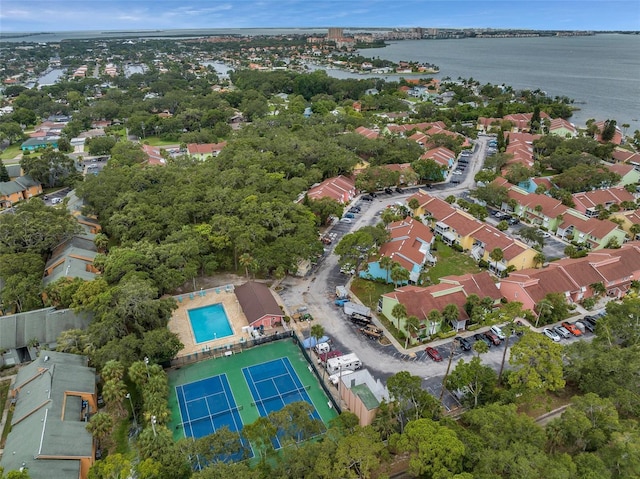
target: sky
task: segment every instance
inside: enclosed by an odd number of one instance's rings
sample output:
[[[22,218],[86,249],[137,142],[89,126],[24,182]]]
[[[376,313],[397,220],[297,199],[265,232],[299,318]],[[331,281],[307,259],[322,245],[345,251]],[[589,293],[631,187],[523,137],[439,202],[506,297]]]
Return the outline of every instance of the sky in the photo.
[[[98,30],[136,30],[226,28],[265,28],[388,27],[478,28],[515,28],[545,30],[640,30],[640,0],[363,0],[81,0],[0,0],[0,33],[19,32]]]

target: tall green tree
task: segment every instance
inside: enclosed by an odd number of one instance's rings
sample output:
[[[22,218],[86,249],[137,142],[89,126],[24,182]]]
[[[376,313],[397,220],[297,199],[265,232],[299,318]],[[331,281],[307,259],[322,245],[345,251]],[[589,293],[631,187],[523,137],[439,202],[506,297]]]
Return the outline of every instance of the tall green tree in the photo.
[[[463,461],[465,454],[465,445],[458,438],[454,431],[428,418],[423,418],[410,422],[402,433],[391,443],[401,451],[409,453],[409,471],[417,477],[428,477],[436,479],[452,479],[459,476],[456,475],[463,471]]]
[[[514,368],[508,379],[510,385],[516,390],[530,397],[548,391],[556,391],[562,389],[565,384],[562,366],[562,346],[550,340],[544,335],[526,331],[517,343],[512,346],[509,362]]]

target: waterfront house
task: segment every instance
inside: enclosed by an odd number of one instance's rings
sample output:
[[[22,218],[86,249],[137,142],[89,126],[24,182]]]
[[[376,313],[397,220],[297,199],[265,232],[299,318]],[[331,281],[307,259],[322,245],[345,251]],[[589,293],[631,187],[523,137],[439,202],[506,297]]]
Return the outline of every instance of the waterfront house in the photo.
[[[555,118],[550,121],[549,129],[548,133],[552,135],[558,136],[564,138],[572,138],[577,137],[578,131],[574,124],[562,118]]]

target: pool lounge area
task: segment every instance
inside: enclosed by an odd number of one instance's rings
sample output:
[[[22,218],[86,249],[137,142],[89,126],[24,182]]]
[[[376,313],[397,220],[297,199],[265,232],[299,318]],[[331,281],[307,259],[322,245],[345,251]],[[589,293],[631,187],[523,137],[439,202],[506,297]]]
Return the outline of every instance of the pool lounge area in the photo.
[[[178,305],[169,322],[168,328],[179,336],[184,348],[178,353],[177,357],[185,356],[224,347],[229,344],[233,344],[250,339],[249,334],[243,330],[249,324],[237,300],[233,286],[224,286],[175,296]]]
[[[216,303],[214,304],[186,310],[187,311],[196,342],[198,344],[227,337],[233,335],[233,331],[222,303]]]

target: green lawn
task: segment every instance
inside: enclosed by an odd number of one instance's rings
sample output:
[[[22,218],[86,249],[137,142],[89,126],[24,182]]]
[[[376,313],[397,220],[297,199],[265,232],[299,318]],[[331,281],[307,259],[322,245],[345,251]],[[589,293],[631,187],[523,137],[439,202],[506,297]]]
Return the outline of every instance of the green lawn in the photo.
[[[12,145],[11,145],[0,154],[0,159],[5,160],[9,160],[14,158],[21,153],[21,145],[17,143]],[[5,162],[5,166],[6,164],[10,164],[12,163]]]
[[[437,250],[434,254],[438,260],[436,265],[428,270],[428,275],[433,285],[439,283],[439,278],[451,275],[462,275],[468,273],[478,273],[482,271],[478,266],[474,259],[464,253],[458,252],[438,240],[435,244]]]
[[[161,138],[157,137],[147,137],[143,139],[143,143],[147,143],[152,146],[158,146],[179,145],[179,141],[170,141],[162,140]]]
[[[391,292],[395,289],[393,284],[384,284],[359,278],[355,278],[351,285],[351,290],[360,300],[364,304],[374,310],[377,308],[377,302],[379,297],[383,294]]]

